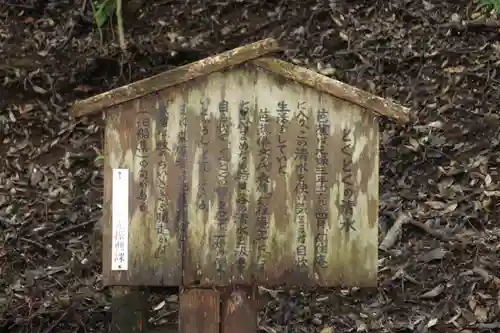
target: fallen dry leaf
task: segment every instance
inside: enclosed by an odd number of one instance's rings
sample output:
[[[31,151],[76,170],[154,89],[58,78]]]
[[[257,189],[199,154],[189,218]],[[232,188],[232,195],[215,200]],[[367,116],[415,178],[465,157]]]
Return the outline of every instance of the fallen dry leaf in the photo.
[[[419,296],[421,298],[425,299],[434,298],[438,296],[445,290],[445,288],[444,284],[439,284],[431,290],[428,291]]]
[[[335,333],[334,329],[331,327],[326,327],[322,329],[321,329],[320,333]]]
[[[450,252],[441,248],[437,248],[423,254],[419,257],[419,260],[425,262],[429,262],[435,260],[440,260],[444,258],[447,253],[449,253]]]
[[[424,203],[433,209],[436,210],[440,210],[445,208],[446,206],[447,205],[443,202],[435,201],[427,201]]]

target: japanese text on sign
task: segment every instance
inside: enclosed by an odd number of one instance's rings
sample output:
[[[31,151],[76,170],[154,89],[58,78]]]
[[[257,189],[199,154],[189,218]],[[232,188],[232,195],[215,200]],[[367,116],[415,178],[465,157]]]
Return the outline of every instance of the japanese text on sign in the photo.
[[[177,206],[182,210],[181,213],[182,218],[177,222],[178,224],[175,228],[180,231],[180,235],[183,235],[185,231],[187,214],[186,200],[188,193],[187,164],[187,120],[186,105],[182,104],[180,108],[179,131],[177,138],[178,143],[175,149],[176,157],[175,164],[180,168],[181,172],[181,178],[182,190],[179,197],[177,199],[178,204]]]
[[[111,270],[128,270],[128,236],[129,214],[128,208],[129,181],[129,173],[128,169],[113,169],[112,176],[112,229]]]
[[[318,142],[316,151],[315,162],[316,166],[315,175],[315,207],[316,205],[315,213],[317,228],[317,232],[315,242],[316,264],[323,268],[327,267],[328,243],[328,239],[326,230],[329,216],[328,195],[329,162],[328,155],[328,138],[330,130],[330,126],[328,116],[328,110],[322,109],[317,112],[316,126],[317,138]]]
[[[148,161],[151,147],[147,144],[150,142],[151,130],[151,122],[150,115],[144,111],[137,114],[136,127],[137,131],[136,134],[136,157],[140,160],[139,165],[140,166],[139,173],[139,184],[137,198],[141,212],[146,212],[147,208],[148,192],[148,180],[150,176],[148,173]]]
[[[249,249],[248,250],[249,234],[248,230],[249,216],[249,190],[247,187],[249,176],[248,162],[249,156],[249,150],[248,137],[250,121],[249,114],[250,110],[248,101],[241,101],[239,107],[239,120],[238,127],[240,140],[239,145],[239,161],[237,175],[237,197],[236,201],[237,207],[235,220],[240,222],[237,229],[237,242],[236,246],[237,266],[240,273],[247,267],[248,263]]]
[[[289,122],[289,115],[290,111],[286,102],[280,101],[277,106],[278,120],[277,118],[279,128],[278,135],[278,145],[279,155],[276,157],[278,165],[278,171],[281,175],[286,173],[287,157],[285,153],[286,147],[287,147],[286,132],[288,128]]]
[[[343,218],[342,229],[346,231],[355,230],[353,218],[354,198],[354,186],[353,163],[352,159],[353,157],[353,145],[350,137],[351,133],[350,129],[347,128],[343,130],[342,141],[342,152],[343,162],[342,166],[343,176],[342,180],[344,187],[343,199],[341,203],[341,210]]]
[[[160,245],[156,255],[160,256],[165,254],[166,243],[168,238],[168,226],[172,217],[170,216],[168,207],[169,201],[169,194],[167,190],[168,168],[168,156],[171,152],[168,145],[168,133],[169,115],[168,110],[163,101],[159,99],[158,101],[159,111],[159,121],[157,125],[156,149],[158,154],[158,162],[156,174],[156,183],[158,194],[156,202],[155,222],[155,226],[159,239]]]
[[[304,102],[299,102],[297,105],[298,113],[296,117],[299,125],[299,132],[297,136],[295,156],[296,165],[297,183],[295,187],[297,198],[295,209],[295,213],[297,225],[297,237],[296,260],[296,264],[298,268],[304,268],[308,266],[307,257],[306,236],[307,238],[306,227],[307,210],[306,206],[307,196],[309,192],[309,188],[306,179],[306,175],[309,170],[308,162],[310,154],[308,144],[308,139],[307,135],[309,131],[309,127],[308,122],[309,118],[307,115],[306,106]]]
[[[256,164],[257,184],[257,191],[259,194],[257,201],[257,222],[257,238],[258,245],[257,248],[257,265],[259,269],[263,269],[264,267],[267,254],[266,242],[269,234],[269,219],[270,215],[269,208],[269,204],[271,196],[270,179],[270,174],[272,162],[270,157],[271,149],[271,144],[268,133],[269,117],[269,111],[266,107],[259,111],[257,134],[258,155]]]
[[[208,109],[208,105],[207,101],[202,100],[200,103],[201,129],[201,137],[200,141],[197,145],[201,148],[202,152],[199,162],[198,161],[200,172],[200,181],[198,191],[197,203],[198,209],[207,212],[209,204],[208,202],[206,190],[207,184],[207,179],[208,173],[211,169],[209,159],[209,128]]]
[[[217,134],[220,145],[217,178],[217,187],[216,189],[218,209],[216,214],[218,227],[214,237],[214,242],[216,250],[216,269],[219,271],[223,270],[223,264],[225,257],[226,237],[229,218],[228,213],[229,210],[227,206],[229,202],[228,180],[229,176],[229,156],[228,139],[230,127],[229,116],[229,105],[227,101],[224,100],[219,103],[218,109],[220,122],[217,130]]]

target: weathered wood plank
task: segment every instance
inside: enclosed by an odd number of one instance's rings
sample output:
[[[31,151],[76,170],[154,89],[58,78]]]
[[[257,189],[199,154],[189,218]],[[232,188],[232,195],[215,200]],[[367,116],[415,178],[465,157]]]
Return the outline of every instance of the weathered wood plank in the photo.
[[[175,143],[182,134],[180,123],[178,118],[179,110],[172,105],[170,98],[155,93],[154,97],[144,100],[144,104],[148,103],[148,109],[157,111],[151,116],[155,119],[153,132],[155,136],[154,145],[155,153],[153,167],[152,197],[154,201],[154,224],[159,244],[154,254],[154,258],[169,267],[169,274],[175,276],[175,280],[179,282],[181,267],[181,247],[182,233],[181,229],[182,217],[177,210],[178,201],[182,199],[182,169],[178,162]]]
[[[187,105],[189,130],[189,144],[194,153],[191,157],[192,171],[186,175],[192,184],[187,190],[187,201],[188,223],[186,231],[186,238],[192,240],[187,243],[183,249],[184,261],[184,268],[183,283],[187,285],[196,284],[202,279],[201,268],[205,268],[208,272],[203,276],[211,278],[206,283],[212,284],[218,282],[215,265],[207,266],[206,262],[215,263],[215,249],[208,249],[214,228],[209,228],[211,222],[214,218],[214,209],[213,205],[216,200],[218,158],[219,154],[217,143],[218,124],[215,120],[214,112],[209,105],[209,100],[201,89],[189,89]]]
[[[238,174],[238,165],[246,163],[243,156],[234,153],[243,145],[241,137],[246,138],[246,134],[238,129],[240,108],[244,114],[245,105],[241,105],[237,95],[225,86],[230,87],[232,83],[224,81],[224,76],[219,75],[220,80],[209,80],[197,85],[190,84],[188,109],[192,115],[190,123],[196,124],[190,132],[190,139],[196,147],[194,162],[194,173],[191,174],[192,184],[188,191],[190,199],[188,204],[189,218],[189,225],[186,236],[188,240],[185,252],[184,283],[189,284],[198,282],[203,285],[224,284],[230,281],[235,282],[240,281],[249,282],[251,278],[248,263],[241,260],[239,265],[235,266],[237,251],[241,253],[238,257],[248,256],[249,246],[249,237],[242,235],[246,232],[238,229],[237,220],[238,201],[235,194],[246,191],[238,187],[238,179],[246,176]],[[250,117],[247,110],[246,118]]]
[[[256,189],[256,231],[252,236],[252,240],[255,244],[253,274],[255,280],[267,285],[284,284],[312,285],[313,275],[314,247],[313,240],[316,226],[311,221],[312,198],[314,194],[314,156],[316,144],[316,134],[314,128],[314,110],[305,102],[318,97],[311,90],[295,91],[291,92],[282,82],[273,80],[267,73],[257,71],[258,79],[255,89],[256,101],[258,105],[256,143],[257,149],[254,155],[257,183],[253,185]],[[266,139],[269,145],[268,158],[263,152]],[[268,126],[262,126],[266,121]],[[268,163],[264,169],[263,163]]]
[[[228,259],[230,263],[235,263],[229,266],[222,279],[224,283],[230,282],[235,283],[248,284],[252,279],[252,249],[251,236],[257,226],[253,223],[256,219],[256,208],[255,203],[252,199],[253,189],[249,184],[256,184],[256,174],[255,170],[252,151],[254,151],[253,142],[252,138],[256,135],[256,116],[256,109],[250,102],[251,97],[246,94],[242,94],[234,107],[235,109],[233,115],[234,122],[231,128],[232,168],[235,181],[234,188],[230,193],[233,206],[234,232],[231,236],[235,239],[230,243],[231,248],[227,249],[229,255]],[[234,151],[238,152],[236,155]]]
[[[323,198],[317,193],[315,204],[317,229],[316,242],[315,278],[319,286],[343,285],[374,286],[376,282],[378,252],[376,248],[378,236],[377,230],[378,212],[378,124],[376,118],[357,107],[344,101],[332,99],[322,99],[322,107],[328,111],[334,110],[335,116],[329,116],[328,123],[323,123],[322,133],[329,131],[330,135],[325,138],[324,149],[328,151],[324,158],[328,158],[327,190]],[[323,199],[328,201],[328,210],[324,205]],[[320,193],[320,185],[317,181],[316,190]]]
[[[247,66],[223,73],[214,73],[181,89],[188,90],[188,105],[197,105],[203,100],[210,116],[207,136],[209,143],[205,151],[210,169],[202,178],[199,165],[190,176],[189,201],[184,284],[219,285],[254,282],[266,285],[290,284],[303,285],[372,285],[376,282],[378,185],[378,131],[376,117],[358,107],[300,84],[288,81],[263,70]],[[188,134],[189,140],[198,141],[195,160],[202,161],[201,107],[187,107],[196,114],[190,117],[198,120],[198,127]],[[200,210],[199,195],[209,191],[211,195],[204,194],[207,210]],[[221,139],[221,128],[225,128],[225,134],[230,140]],[[200,185],[204,176],[209,180],[210,185]],[[220,110],[221,101],[227,105],[227,112]],[[347,160],[344,155],[353,155]]]
[[[276,74],[313,88],[330,94],[366,109],[367,112],[375,112],[381,115],[386,116],[396,121],[407,124],[410,120],[410,110],[407,108],[393,102],[391,100],[382,98],[342,82],[320,74],[308,69],[278,59],[267,57],[264,57],[252,60],[252,63]]]
[[[174,69],[103,93],[81,101],[77,101],[73,106],[71,112],[72,117],[80,117],[89,115],[99,112],[116,105],[148,95],[168,87],[176,86],[189,80],[227,68],[261,56],[280,51],[280,47],[275,39],[269,38],[224,52],[202,60],[183,66]]]
[[[148,332],[148,300],[147,293],[139,288],[134,288],[117,286],[111,288],[112,295],[111,310],[112,314],[111,323],[111,333],[131,333]]]
[[[220,321],[220,294],[217,290],[203,289],[186,289],[181,292],[179,303],[179,333],[219,333]]]
[[[257,324],[257,310],[258,312],[257,304],[249,288],[234,287],[236,288],[228,294],[224,294],[222,297],[222,306],[221,333],[254,333],[258,331]]]
[[[104,263],[105,281],[116,284],[179,285],[183,285],[220,286],[255,283],[268,286],[284,284],[334,286],[341,285],[368,286],[376,284],[377,256],[378,172],[378,129],[376,116],[359,107],[304,85],[285,79],[259,67],[247,64],[230,70],[211,74],[124,105],[125,112],[110,112],[106,132],[107,161],[105,172],[106,221],[110,221],[110,169],[119,167],[132,169],[129,236],[129,271],[111,273],[109,255],[105,254]],[[138,123],[147,118],[153,134],[145,143],[152,153],[146,157],[134,150],[138,146],[136,113],[142,110],[154,110]],[[142,202],[136,198],[141,192],[141,167],[147,170],[146,200]],[[110,248],[111,241],[108,229],[104,245]]]
[[[179,223],[174,209],[177,205],[171,202],[177,198],[166,201],[166,207],[161,195],[165,192],[162,181],[165,177],[165,158],[157,143],[161,140],[162,125],[159,119],[162,105],[157,96],[150,96],[123,105],[108,114],[105,133],[105,158],[104,171],[105,175],[104,198],[103,265],[104,282],[108,285],[179,285],[181,281],[181,260]],[[123,271],[111,271],[111,245],[113,247],[111,217],[112,180],[111,175],[113,168],[128,169],[130,186],[129,198],[128,269]],[[175,161],[168,160],[172,156],[167,154],[166,169],[170,169],[168,183],[170,188],[177,185],[178,173],[175,169]],[[169,125],[169,132],[176,133],[179,126],[173,120]]]

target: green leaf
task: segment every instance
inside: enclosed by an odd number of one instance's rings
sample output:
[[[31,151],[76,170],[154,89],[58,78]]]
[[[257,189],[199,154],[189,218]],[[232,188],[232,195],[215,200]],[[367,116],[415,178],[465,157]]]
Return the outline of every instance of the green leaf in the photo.
[[[100,161],[104,160],[104,156],[103,155],[99,155],[101,156],[96,157],[95,161],[98,162],[96,161]]]
[[[500,0],[480,0],[479,3],[478,9],[491,6],[497,13],[500,13]]]
[[[103,0],[94,4],[93,9],[93,13],[94,19],[98,27],[101,28],[113,14],[116,8],[116,4],[115,0]]]

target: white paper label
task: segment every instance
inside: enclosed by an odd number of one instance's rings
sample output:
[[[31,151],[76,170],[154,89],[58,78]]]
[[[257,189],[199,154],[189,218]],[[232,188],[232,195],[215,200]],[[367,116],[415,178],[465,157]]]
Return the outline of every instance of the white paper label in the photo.
[[[111,270],[128,270],[128,237],[129,215],[129,173],[128,169],[113,169],[112,180],[112,233]]]

